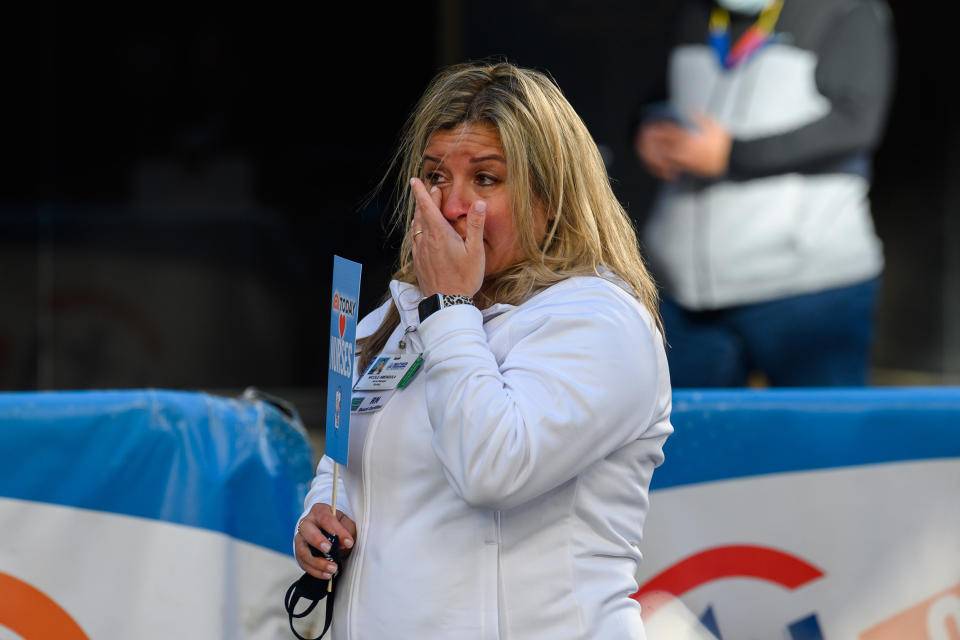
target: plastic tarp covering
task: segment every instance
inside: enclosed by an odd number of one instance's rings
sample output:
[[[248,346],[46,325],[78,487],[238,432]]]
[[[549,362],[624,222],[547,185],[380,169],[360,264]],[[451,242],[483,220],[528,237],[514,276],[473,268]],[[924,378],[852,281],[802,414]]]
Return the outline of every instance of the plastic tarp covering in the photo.
[[[105,392],[0,393],[0,520],[5,526],[0,543],[0,602],[33,602],[33,616],[9,611],[0,603],[0,623],[25,638],[46,636],[35,628],[42,611],[59,609],[87,638],[284,637],[289,633],[281,606],[283,589],[300,574],[292,557],[291,538],[313,470],[310,445],[298,417],[256,397],[232,399],[201,393],[142,390]]]

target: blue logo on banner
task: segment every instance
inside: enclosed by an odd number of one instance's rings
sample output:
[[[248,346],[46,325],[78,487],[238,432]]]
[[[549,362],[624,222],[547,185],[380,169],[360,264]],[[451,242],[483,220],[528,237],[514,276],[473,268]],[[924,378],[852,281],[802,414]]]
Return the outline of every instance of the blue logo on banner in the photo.
[[[332,287],[332,307],[330,329],[329,369],[327,390],[325,454],[340,464],[346,466],[348,458],[349,428],[357,317],[362,265],[334,255],[334,263]]]

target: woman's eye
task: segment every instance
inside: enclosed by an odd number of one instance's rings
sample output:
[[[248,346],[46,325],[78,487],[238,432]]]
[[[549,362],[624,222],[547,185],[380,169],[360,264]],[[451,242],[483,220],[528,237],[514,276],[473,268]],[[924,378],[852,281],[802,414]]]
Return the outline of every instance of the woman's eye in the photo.
[[[427,174],[426,179],[427,182],[432,185],[442,184],[444,181],[444,176],[441,174],[436,172],[432,172]]]
[[[477,174],[477,182],[483,186],[490,186],[495,184],[500,181],[494,176],[487,174]]]

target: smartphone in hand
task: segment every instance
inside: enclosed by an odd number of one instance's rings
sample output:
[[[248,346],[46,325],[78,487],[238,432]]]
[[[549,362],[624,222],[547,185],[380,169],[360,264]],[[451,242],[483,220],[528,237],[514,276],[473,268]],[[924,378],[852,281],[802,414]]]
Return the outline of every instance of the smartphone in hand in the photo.
[[[696,124],[693,120],[679,112],[672,103],[665,101],[661,101],[646,105],[641,111],[641,122],[668,121],[689,130],[697,130],[698,128]]]

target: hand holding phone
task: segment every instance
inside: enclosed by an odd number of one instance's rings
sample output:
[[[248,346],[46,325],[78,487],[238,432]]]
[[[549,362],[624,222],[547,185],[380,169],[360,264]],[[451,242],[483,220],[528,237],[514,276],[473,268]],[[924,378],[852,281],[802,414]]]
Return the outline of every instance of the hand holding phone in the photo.
[[[667,121],[692,131],[698,129],[697,125],[694,121],[677,110],[671,102],[665,101],[652,103],[644,107],[641,112],[641,119],[642,123],[649,123],[659,121]]]

